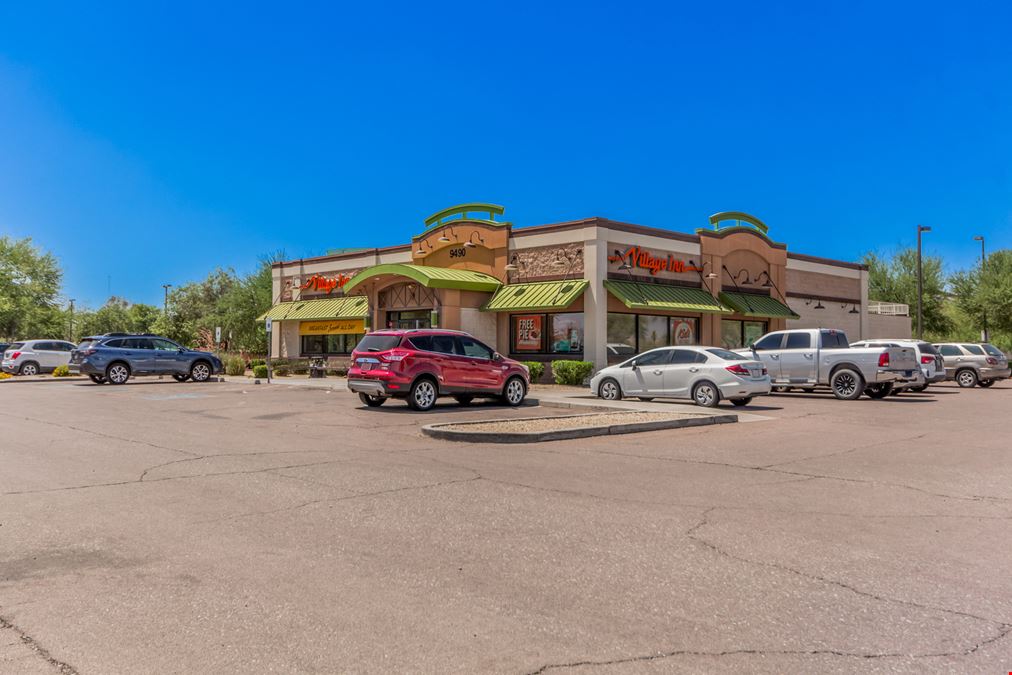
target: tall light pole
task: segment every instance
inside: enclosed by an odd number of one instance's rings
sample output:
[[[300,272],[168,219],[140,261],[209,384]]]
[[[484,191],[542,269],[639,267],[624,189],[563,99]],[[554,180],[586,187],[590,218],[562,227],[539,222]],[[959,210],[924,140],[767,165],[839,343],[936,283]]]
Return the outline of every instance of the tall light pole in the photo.
[[[985,240],[984,236],[974,236],[974,240],[980,242],[981,248],[981,269],[982,277],[986,270],[986,263]],[[986,307],[983,311],[983,332],[982,334],[983,342],[989,342],[989,334],[987,320]]]
[[[68,339],[73,342],[74,340],[73,327],[73,323],[74,307],[75,299],[71,298],[69,301],[69,335]]]
[[[917,235],[917,336],[919,340],[923,338],[923,280],[922,257],[922,233],[931,231],[931,227],[918,224]]]
[[[168,290],[172,287],[172,284],[163,284],[162,286],[164,290],[164,298],[163,311],[163,315],[167,317]]]

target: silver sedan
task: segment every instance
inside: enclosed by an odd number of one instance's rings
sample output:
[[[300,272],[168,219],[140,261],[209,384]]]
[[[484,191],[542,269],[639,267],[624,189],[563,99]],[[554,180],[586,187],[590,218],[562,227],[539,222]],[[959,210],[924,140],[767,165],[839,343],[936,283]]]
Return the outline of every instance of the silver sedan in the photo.
[[[623,362],[603,369],[592,378],[590,384],[592,393],[606,400],[618,400],[625,396],[638,397],[641,401],[656,398],[680,398],[691,399],[699,406],[714,407],[724,398],[736,406],[743,406],[750,403],[754,396],[770,394],[771,381],[765,366],[760,362],[721,348],[713,347],[681,346],[659,348],[645,352]]]

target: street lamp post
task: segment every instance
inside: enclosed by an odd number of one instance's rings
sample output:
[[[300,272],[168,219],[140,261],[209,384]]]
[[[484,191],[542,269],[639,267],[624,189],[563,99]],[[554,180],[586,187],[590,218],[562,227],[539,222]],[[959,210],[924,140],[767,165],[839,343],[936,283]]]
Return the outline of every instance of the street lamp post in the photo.
[[[168,289],[172,287],[172,284],[163,284],[164,294],[163,314],[167,317]]]
[[[73,323],[74,307],[75,299],[69,299],[69,335],[68,339],[73,342],[74,340],[73,327]]]
[[[918,340],[923,339],[923,280],[922,257],[922,233],[931,231],[931,227],[918,224],[917,235],[917,334]]]
[[[984,236],[975,236],[974,240],[980,242],[981,248],[981,269],[982,277],[986,270],[986,263],[985,240]],[[989,333],[988,329],[986,308],[982,310],[983,325],[982,342],[989,342]]]

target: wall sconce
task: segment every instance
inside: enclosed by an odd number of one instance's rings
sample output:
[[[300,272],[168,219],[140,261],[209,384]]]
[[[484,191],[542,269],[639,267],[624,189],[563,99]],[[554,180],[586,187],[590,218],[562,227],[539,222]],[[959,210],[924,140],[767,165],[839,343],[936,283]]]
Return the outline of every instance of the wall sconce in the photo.
[[[815,306],[814,309],[820,310],[825,308],[825,307],[821,302],[821,298]]]
[[[820,310],[825,308],[821,301],[821,299],[809,298],[805,303],[806,306],[812,306],[813,301],[817,303],[813,308]]]
[[[737,278],[744,272],[744,279],[740,281],[741,284],[750,285],[749,273],[747,269],[741,268],[736,274],[731,277],[736,283],[740,280]]]
[[[420,256],[424,255],[428,252],[423,248],[423,244],[428,247],[429,251],[433,249],[432,245],[426,240],[419,241],[418,249],[416,250],[416,254]]]
[[[760,278],[765,276],[765,280],[761,285],[766,288],[770,288],[773,287],[772,281],[769,274],[765,269],[759,273],[753,283],[758,283]]]
[[[848,313],[851,314],[859,314],[860,312],[857,308],[855,303],[852,308]]]
[[[464,246],[468,248],[473,248],[480,244],[484,245],[485,241],[480,235],[480,233],[476,231],[472,231],[469,237],[467,242],[464,243]],[[478,243],[475,243],[473,240],[477,234],[478,239]]]
[[[447,237],[445,230],[444,233],[439,237],[438,241],[441,243],[450,243],[451,239]],[[455,240],[459,237],[454,231],[452,227],[448,227],[448,230]]]

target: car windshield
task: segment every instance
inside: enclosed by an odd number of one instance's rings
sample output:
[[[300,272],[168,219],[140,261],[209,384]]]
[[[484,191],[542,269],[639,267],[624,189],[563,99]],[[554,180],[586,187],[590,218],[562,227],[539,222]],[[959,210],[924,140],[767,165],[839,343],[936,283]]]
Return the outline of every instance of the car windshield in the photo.
[[[748,360],[745,356],[731,351],[719,348],[706,349],[707,352],[725,360]]]
[[[375,352],[386,351],[398,346],[402,337],[395,335],[366,335],[357,344],[355,350],[359,352]]]
[[[985,343],[982,346],[986,353],[989,355],[997,357],[1004,358],[1005,356],[1003,352],[997,348],[990,344]]]

